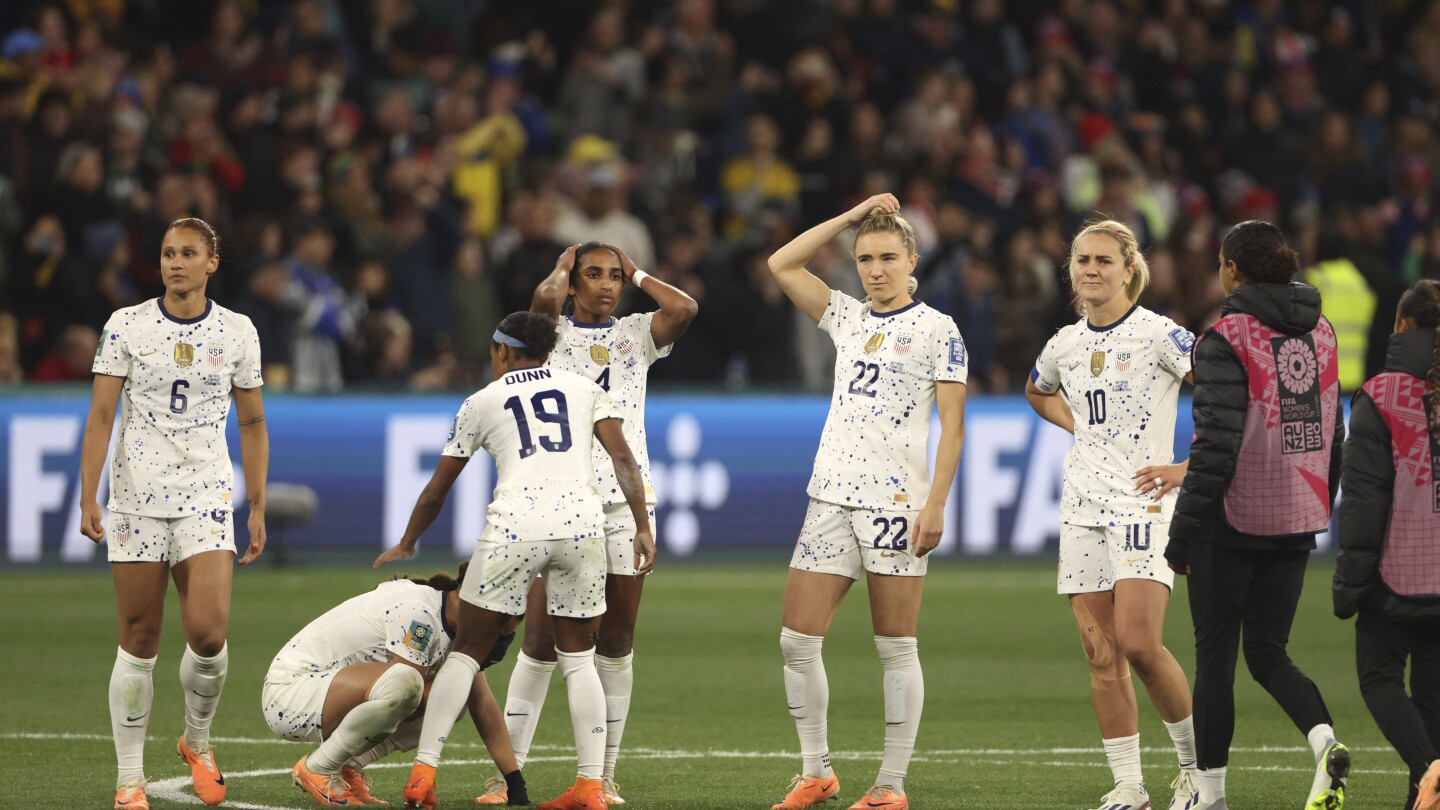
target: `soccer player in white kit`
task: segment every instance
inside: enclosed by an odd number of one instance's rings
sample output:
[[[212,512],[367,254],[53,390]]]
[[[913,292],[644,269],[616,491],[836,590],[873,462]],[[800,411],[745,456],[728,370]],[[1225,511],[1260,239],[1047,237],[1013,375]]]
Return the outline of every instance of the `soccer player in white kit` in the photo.
[[[521,311],[502,319],[490,348],[495,381],[465,401],[431,480],[419,498],[400,543],[377,558],[376,565],[413,555],[419,537],[435,518],[455,479],[478,448],[495,458],[498,478],[483,532],[460,590],[460,619],[451,652],[436,678],[421,730],[420,746],[405,789],[406,807],[435,806],[435,773],[443,744],[467,698],[480,664],[512,617],[524,614],[529,589],[537,575],[543,572],[560,667],[566,681],[580,769],[574,784],[556,799],[539,805],[544,810],[604,810],[601,782],[605,739],[605,697],[595,665],[594,640],[605,608],[606,557],[603,502],[594,485],[593,442],[597,437],[610,456],[636,526],[632,561],[639,576],[653,567],[654,546],[640,473],[623,435],[619,411],[608,394],[594,382],[560,369],[542,368],[558,339],[553,318]]]
[[[864,571],[869,589],[874,639],[884,672],[883,695],[886,724],[884,753],[876,782],[851,810],[898,810],[909,807],[903,785],[923,708],[924,688],[916,638],[926,556],[941,540],[946,502],[961,454],[968,357],[954,320],[913,299],[916,237],[893,194],[881,194],[801,234],[770,257],[769,267],[790,299],[832,337],[837,349],[833,395],[809,487],[810,503],[792,560],[784,598],[781,638],[786,698],[799,735],[804,768],[775,810],[808,807],[836,797],[840,784],[830,765],[827,734],[828,681],[821,658],[822,641],[841,599]],[[852,250],[868,297],[864,303],[830,288],[803,266],[824,245],[853,225],[859,225]],[[927,448],[932,411],[938,404],[941,429],[932,484],[927,465]]]
[[[260,704],[268,726],[280,737],[299,742],[318,742],[320,747],[300,759],[292,770],[292,780],[321,806],[353,806],[385,803],[374,798],[364,767],[396,751],[412,750],[418,745],[420,718],[429,689],[425,679],[445,658],[456,630],[460,601],[457,592],[469,563],[465,562],[455,577],[441,572],[427,579],[394,579],[343,602],[304,626],[275,656],[265,676]],[[502,713],[482,674],[473,683],[467,707],[485,744],[505,777],[494,780],[511,788],[506,798],[476,804],[529,804],[528,795],[505,730]],[[514,632],[501,640],[482,663],[481,670],[501,660]]]
[[[667,355],[699,311],[697,302],[686,293],[640,270],[620,248],[598,242],[569,247],[559,258],[553,271],[537,288],[530,310],[557,318],[558,342],[546,365],[590,378],[611,395],[623,418],[623,433],[639,467],[652,526],[656,501],[649,465],[644,414],[649,367]],[[607,453],[597,445],[594,453],[595,481],[605,505],[605,536],[607,548],[606,610],[597,639],[596,664],[605,693],[607,730],[602,782],[607,804],[624,804],[614,777],[633,689],[633,639],[645,577],[636,574],[633,563],[633,540],[636,527]],[[531,746],[556,662],[554,636],[546,610],[543,581],[533,584],[526,615],[524,642],[508,684],[505,716],[517,758],[523,764]],[[626,282],[649,294],[659,306],[658,311],[613,317]],[[571,311],[562,313],[568,298]]]
[[[1163,643],[1164,615],[1175,576],[1164,559],[1175,495],[1189,465],[1172,463],[1179,388],[1189,373],[1193,334],[1137,303],[1149,279],[1149,268],[1132,231],[1121,222],[1105,220],[1085,225],[1072,242],[1069,273],[1085,317],[1055,334],[1040,353],[1025,394],[1038,415],[1074,434],[1076,440],[1066,456],[1061,510],[1058,592],[1068,595],[1091,674],[1092,696],[1115,786],[1100,802],[1099,810],[1141,810],[1150,806],[1141,774],[1138,711],[1130,670],[1137,672],[1173,740],[1181,769],[1173,784],[1172,810],[1187,810],[1199,800],[1190,689],[1184,672]]]
[[[148,809],[144,788],[143,751],[153,698],[152,675],[157,656],[168,577],[176,582],[187,645],[180,666],[186,725],[176,750],[190,768],[196,794],[208,805],[220,804],[227,790],[211,749],[209,732],[229,667],[226,640],[235,549],[232,516],[232,470],[224,431],[232,397],[237,411],[249,506],[249,547],[238,562],[245,566],[260,555],[266,542],[264,511],[269,448],[261,392],[261,363],[258,334],[249,320],[206,299],[206,284],[219,265],[219,243],[214,229],[201,219],[185,218],[171,223],[162,242],[160,267],[165,290],[163,297],[116,311],[105,325],[93,364],[93,394],[82,443],[80,500],[82,533],[96,542],[107,540],[120,629],[120,643],[109,686],[109,703],[118,767],[116,807]],[[109,532],[96,496],[109,448],[118,402],[121,408],[119,440],[110,465]]]

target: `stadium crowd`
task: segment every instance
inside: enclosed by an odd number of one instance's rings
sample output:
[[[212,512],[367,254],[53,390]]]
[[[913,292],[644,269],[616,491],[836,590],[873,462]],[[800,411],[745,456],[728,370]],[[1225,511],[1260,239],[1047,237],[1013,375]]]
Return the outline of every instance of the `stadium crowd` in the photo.
[[[60,0],[0,6],[0,382],[88,380],[99,328],[111,311],[162,292],[157,247],[169,221],[194,214],[218,226],[224,258],[211,297],[251,317],[260,334],[267,382],[312,393],[357,385],[420,389],[475,386],[484,379],[490,335],[502,314],[525,308],[566,245],[596,239],[620,245],[640,267],[686,291],[702,305],[685,341],[653,373],[655,382],[828,386],[834,348],[786,300],[764,260],[802,229],[881,191],[895,191],[920,235],[920,298],[956,319],[971,353],[973,391],[1018,391],[1049,335],[1074,317],[1063,265],[1076,224],[1100,211],[1128,223],[1142,239],[1154,277],[1143,304],[1197,332],[1215,318],[1224,295],[1215,275],[1218,237],[1229,223],[1254,218],[1278,221],[1290,235],[1342,341],[1341,384],[1351,390],[1380,368],[1398,294],[1415,279],[1440,277],[1440,217],[1435,213],[1440,103],[1440,1],[1386,3],[1259,0],[913,0],[549,0],[505,4],[486,0],[223,0],[201,6],[181,0]],[[811,269],[834,286],[859,288],[845,240],[817,255]]]

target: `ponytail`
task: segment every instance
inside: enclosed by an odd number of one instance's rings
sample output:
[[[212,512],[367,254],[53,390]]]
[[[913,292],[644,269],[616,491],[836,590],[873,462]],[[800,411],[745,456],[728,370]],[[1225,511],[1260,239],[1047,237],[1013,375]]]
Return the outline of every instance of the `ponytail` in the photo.
[[[1404,293],[1397,308],[1398,317],[1412,319],[1418,328],[1432,330],[1432,356],[1427,378],[1429,389],[1425,402],[1431,437],[1440,437],[1440,281],[1428,279],[1418,282]]]

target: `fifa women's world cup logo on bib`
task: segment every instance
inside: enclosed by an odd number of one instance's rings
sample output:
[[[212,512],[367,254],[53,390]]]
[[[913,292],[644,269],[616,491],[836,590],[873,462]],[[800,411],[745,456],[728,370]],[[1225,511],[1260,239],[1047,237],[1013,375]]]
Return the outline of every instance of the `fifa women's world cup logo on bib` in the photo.
[[[1289,454],[1322,450],[1324,446],[1318,362],[1312,338],[1309,334],[1295,337],[1285,336],[1270,339],[1276,363],[1277,391],[1281,421],[1282,453]]]
[[[194,360],[194,345],[186,343],[176,343],[174,347],[173,356],[176,364],[182,367],[188,367]]]
[[[610,358],[610,354],[607,347],[600,345],[592,345],[590,348],[590,355],[593,362],[598,365],[608,365]]]
[[[873,334],[867,342],[864,348],[864,352],[868,354],[873,354],[881,348],[885,337],[884,333],[878,332]]]

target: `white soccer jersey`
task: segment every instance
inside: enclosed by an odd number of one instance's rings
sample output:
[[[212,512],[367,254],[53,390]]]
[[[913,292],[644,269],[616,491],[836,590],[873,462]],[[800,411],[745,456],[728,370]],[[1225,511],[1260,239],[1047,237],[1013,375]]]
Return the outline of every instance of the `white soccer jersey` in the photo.
[[[1107,526],[1170,521],[1178,491],[1173,490],[1158,503],[1134,489],[1133,474],[1142,467],[1172,464],[1178,395],[1182,379],[1190,370],[1193,335],[1173,321],[1136,305],[1119,321],[1101,330],[1083,320],[1059,330],[1045,346],[1031,375],[1034,386],[1047,393],[1063,390],[1075,420],[1075,442],[1066,457],[1060,522],[1084,526]]]
[[[893,312],[875,313],[867,305],[839,291],[834,291],[818,324],[833,340],[837,349],[832,400],[807,492],[814,499],[845,506],[875,509],[892,507],[923,508],[930,491],[927,447],[937,381],[967,382],[967,354],[954,320],[919,301]]]
[[[641,472],[648,505],[656,503],[648,455],[644,416],[649,366],[670,354],[672,346],[656,347],[651,328],[654,313],[643,313],[612,320],[606,324],[577,323],[572,318],[562,317],[557,325],[558,342],[547,363],[548,367],[563,369],[593,380],[611,396],[624,420],[623,432]],[[625,502],[624,496],[618,487],[611,458],[597,442],[592,453],[597,485],[605,505]]]
[[[390,654],[420,666],[428,667],[440,662],[449,650],[453,628],[446,628],[443,617],[443,592],[405,579],[381,583],[373,590],[351,598],[331,609],[305,626],[275,656],[269,669],[272,674],[283,672],[294,673],[321,672],[355,664],[390,661]]]
[[[610,396],[593,382],[564,370],[543,367],[510,371],[462,403],[443,455],[469,459],[481,447],[495,459],[499,474],[487,515],[488,529],[506,542],[599,537],[603,535],[604,507],[594,483],[593,448],[599,443],[594,437],[594,424],[602,419],[622,417]]]
[[[103,330],[92,368],[94,373],[127,378],[121,399],[120,438],[111,460],[109,511],[161,518],[174,518],[217,510],[231,511],[232,471],[225,434],[232,387],[253,388],[262,385],[259,338],[249,318],[208,301],[205,312],[195,319],[179,319],[166,312],[158,298],[114,312]]]

